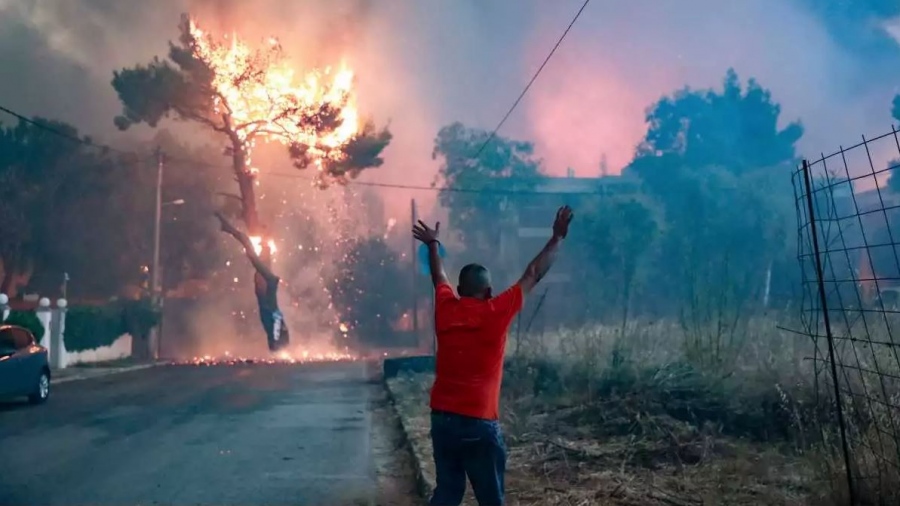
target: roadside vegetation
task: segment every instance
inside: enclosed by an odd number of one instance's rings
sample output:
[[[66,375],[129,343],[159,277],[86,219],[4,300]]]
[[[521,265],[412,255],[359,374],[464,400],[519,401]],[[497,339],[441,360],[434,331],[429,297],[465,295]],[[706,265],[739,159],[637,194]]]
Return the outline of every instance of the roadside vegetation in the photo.
[[[500,411],[509,447],[508,490],[512,504],[604,504],[629,505],[754,504],[823,504],[831,495],[818,432],[815,391],[810,370],[803,359],[809,351],[793,336],[775,330],[772,320],[749,321],[744,336],[754,338],[744,346],[714,341],[698,348],[696,338],[678,325],[634,323],[624,329],[598,326],[534,336],[507,359]],[[433,376],[419,373],[390,380],[412,433],[413,440],[429,456],[427,396]]]
[[[756,504],[821,505],[849,503],[832,387],[816,343],[802,332],[803,268],[798,260],[796,203],[792,194],[791,175],[800,159],[794,147],[804,132],[800,122],[784,124],[769,92],[752,79],[744,86],[733,71],[727,74],[721,90],[680,90],[650,106],[647,113],[647,134],[621,177],[636,182],[640,189],[629,193],[566,197],[578,214],[560,263],[578,278],[564,288],[540,286],[510,331],[500,411],[509,447],[508,491],[511,505],[645,505]],[[896,504],[900,475],[885,473],[884,446],[896,444],[879,431],[900,415],[894,408],[900,389],[889,377],[900,373],[881,367],[879,375],[860,370],[841,387],[853,392],[844,406],[848,433],[856,442],[854,476],[879,478],[858,480],[857,497],[863,504]],[[414,374],[388,380],[411,437],[429,475],[428,394],[433,375]],[[473,195],[447,193],[444,204],[465,218],[466,246],[459,256],[490,258],[496,211]],[[450,182],[473,181],[473,170],[461,171],[456,160],[481,138],[474,132],[448,126],[436,140],[436,152],[445,155],[444,177]],[[510,174],[494,167],[522,167],[522,181],[536,184],[528,146],[509,140],[506,163],[469,161],[467,166],[483,167],[481,185],[498,184]],[[499,218],[515,220],[516,210],[533,203],[533,196],[522,196]],[[869,332],[891,342],[885,321],[881,330],[870,325]],[[865,396],[877,391],[881,404],[873,410]],[[838,357],[854,352],[852,347],[840,346]],[[853,357],[863,368],[880,368]],[[498,278],[509,279],[516,272],[503,272]]]

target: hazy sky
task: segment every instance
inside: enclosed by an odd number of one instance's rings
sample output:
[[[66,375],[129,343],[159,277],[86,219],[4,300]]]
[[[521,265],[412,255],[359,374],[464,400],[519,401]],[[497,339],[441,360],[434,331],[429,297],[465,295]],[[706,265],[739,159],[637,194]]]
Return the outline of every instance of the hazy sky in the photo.
[[[167,41],[175,37],[179,13],[190,10],[212,27],[234,29],[252,39],[277,34],[299,66],[329,64],[346,57],[357,71],[361,109],[380,123],[389,123],[396,137],[383,168],[365,177],[387,182],[430,184],[436,164],[430,160],[433,137],[440,126],[456,120],[489,130],[495,126],[579,8],[583,0],[324,0],[320,1],[274,0],[0,0],[0,61],[4,62],[0,87],[0,104],[26,113],[56,117],[113,142],[119,135],[111,125],[119,104],[109,83],[113,70],[165,54]],[[548,172],[562,175],[570,165],[580,175],[597,175],[602,152],[615,172],[627,163],[643,132],[644,109],[661,96],[686,85],[701,88],[719,85],[728,67],[734,67],[742,78],[756,77],[783,106],[783,122],[801,119],[807,129],[800,150],[811,155],[890,129],[890,102],[900,86],[900,1],[873,0],[594,0],[501,134],[534,140]]]

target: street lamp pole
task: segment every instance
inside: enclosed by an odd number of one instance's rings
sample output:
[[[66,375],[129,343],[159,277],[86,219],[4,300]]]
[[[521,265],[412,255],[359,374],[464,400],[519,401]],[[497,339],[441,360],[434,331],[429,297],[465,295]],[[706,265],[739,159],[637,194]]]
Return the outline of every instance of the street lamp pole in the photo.
[[[154,229],[153,252],[151,280],[151,299],[155,305],[158,304],[161,278],[159,274],[160,262],[160,237],[162,202],[162,185],[164,165],[164,158],[161,148],[157,147],[156,151],[157,165],[157,179],[156,188]]]
[[[154,308],[161,311],[160,282],[161,282],[160,269],[160,236],[162,204],[162,187],[164,164],[164,155],[159,145],[156,150],[157,166],[157,174],[155,206],[153,253],[151,279],[151,303]],[[148,350],[154,359],[158,359],[160,354],[161,342],[161,321],[153,331],[155,343],[148,343]]]

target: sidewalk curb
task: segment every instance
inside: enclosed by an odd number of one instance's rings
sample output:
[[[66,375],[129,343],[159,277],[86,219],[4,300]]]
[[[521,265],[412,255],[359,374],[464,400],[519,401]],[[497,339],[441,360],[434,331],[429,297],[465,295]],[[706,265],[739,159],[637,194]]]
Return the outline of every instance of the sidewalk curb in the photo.
[[[409,435],[407,428],[407,423],[401,411],[397,409],[398,401],[387,380],[384,380],[384,387],[400,421],[403,437],[409,447],[412,454],[416,473],[416,487],[419,495],[427,500],[432,496],[435,486],[434,479],[426,474],[423,463],[424,459],[420,446]]]
[[[53,378],[51,372],[51,385],[60,384],[70,382],[98,378],[123,373],[141,370],[159,366],[167,364],[164,362],[159,363],[143,364],[126,367],[108,369],[101,372],[90,373],[86,373],[59,378]]]

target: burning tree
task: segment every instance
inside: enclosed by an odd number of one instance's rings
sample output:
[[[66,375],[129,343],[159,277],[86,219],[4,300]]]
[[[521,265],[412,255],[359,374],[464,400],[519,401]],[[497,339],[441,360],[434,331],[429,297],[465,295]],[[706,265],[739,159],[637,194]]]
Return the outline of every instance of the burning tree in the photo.
[[[149,63],[115,72],[112,83],[123,105],[123,114],[115,118],[116,125],[123,130],[142,122],[154,127],[165,117],[194,122],[222,136],[239,192],[241,215],[256,254],[265,259],[275,252],[272,237],[263,237],[265,229],[258,216],[254,191],[259,171],[252,163],[252,151],[258,141],[273,141],[286,146],[295,166],[300,169],[315,168],[315,183],[324,187],[331,182],[344,183],[367,168],[382,165],[381,153],[392,137],[387,129],[377,130],[372,122],[360,122],[353,91],[353,72],[343,65],[338,69],[313,70],[298,80],[286,60],[282,47],[276,38],[269,38],[260,48],[253,48],[233,35],[218,38],[204,31],[187,15],[182,15],[178,43],[170,43],[168,61],[155,58]]]

